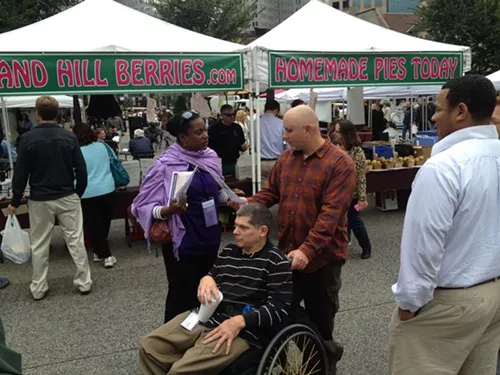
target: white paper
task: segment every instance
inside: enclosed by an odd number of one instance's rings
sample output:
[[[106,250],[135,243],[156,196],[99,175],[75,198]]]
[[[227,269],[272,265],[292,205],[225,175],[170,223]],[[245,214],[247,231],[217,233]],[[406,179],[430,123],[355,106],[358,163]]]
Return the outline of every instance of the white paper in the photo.
[[[187,192],[189,188],[193,178],[197,170],[197,166],[194,171],[173,172],[172,177],[168,205],[173,199],[178,200],[183,196],[187,195]]]
[[[210,297],[211,299],[211,303],[206,302],[205,304],[201,304],[198,313],[198,321],[202,323],[204,323],[210,319],[223,299],[223,295],[219,290],[219,302],[217,302],[213,293]]]

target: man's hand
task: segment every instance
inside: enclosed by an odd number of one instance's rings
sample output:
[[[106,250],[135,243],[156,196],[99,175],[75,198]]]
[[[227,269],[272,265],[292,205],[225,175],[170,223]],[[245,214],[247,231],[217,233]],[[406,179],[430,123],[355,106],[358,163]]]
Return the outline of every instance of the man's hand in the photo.
[[[412,313],[412,312],[405,310],[401,310],[403,309],[399,308],[399,317],[401,321],[407,321],[413,319],[416,315],[416,313]]]
[[[10,204],[9,203],[8,210],[10,215],[16,215],[17,209],[17,208],[13,206]]]
[[[292,262],[291,269],[300,271],[305,269],[309,263],[309,259],[308,258],[301,250],[297,249],[289,253],[288,256],[289,259],[292,259]]]
[[[227,341],[227,345],[225,353],[227,356],[230,352],[231,347],[234,340],[245,326],[245,321],[243,315],[238,315],[234,317],[224,321],[223,323],[208,333],[203,342],[203,344],[208,344],[217,340],[219,340],[216,345],[213,351],[214,354],[217,353],[221,346]]]
[[[215,297],[218,303],[220,298],[219,291],[216,284],[214,279],[210,276],[204,276],[200,281],[197,294],[199,300],[201,304],[206,304],[204,303],[212,304],[212,299],[211,295],[213,294]]]
[[[238,211],[240,209],[241,205],[238,203],[231,200],[229,200],[227,204],[229,207],[236,211]],[[244,197],[240,197],[241,199],[247,203],[248,203],[248,199]]]

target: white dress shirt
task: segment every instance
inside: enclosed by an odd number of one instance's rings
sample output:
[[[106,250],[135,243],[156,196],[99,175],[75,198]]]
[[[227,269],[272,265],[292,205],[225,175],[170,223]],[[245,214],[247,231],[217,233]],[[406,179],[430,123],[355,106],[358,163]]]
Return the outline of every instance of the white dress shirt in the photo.
[[[439,142],[433,147],[432,156],[421,168],[415,179],[406,212],[401,247],[401,264],[397,283],[391,287],[399,308],[414,312],[432,300],[435,287],[469,287],[490,279],[500,276],[500,143],[495,126],[487,125],[470,127],[453,133]]]

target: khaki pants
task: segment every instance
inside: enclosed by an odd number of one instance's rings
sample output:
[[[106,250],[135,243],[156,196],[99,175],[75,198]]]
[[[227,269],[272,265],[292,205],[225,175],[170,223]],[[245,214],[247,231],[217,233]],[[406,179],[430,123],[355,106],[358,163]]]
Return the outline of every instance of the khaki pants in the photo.
[[[414,319],[402,322],[396,309],[390,324],[389,375],[495,375],[500,342],[500,280],[467,289],[453,290],[435,290],[434,299],[422,308]]]
[[[212,352],[218,340],[206,345],[202,343],[209,329],[199,325],[191,332],[181,327],[181,322],[189,315],[188,311],[177,316],[145,337],[141,340],[140,355],[141,370],[143,374],[163,375],[168,373],[169,375],[188,374],[201,374],[205,375],[216,374],[230,364],[250,347],[248,343],[240,337],[236,337],[232,344],[229,355],[225,355],[226,344],[222,345],[217,354]]]
[[[268,179],[271,171],[276,162],[276,160],[261,160],[261,177],[262,185],[263,187],[265,183]]]
[[[31,242],[33,274],[32,281],[30,287],[33,297],[37,299],[41,298],[48,289],[47,277],[48,267],[49,251],[52,233],[56,217],[63,233],[67,247],[77,268],[73,283],[81,292],[90,291],[92,284],[89,265],[83,237],[83,220],[80,199],[75,193],[73,195],[56,200],[50,201],[29,201],[30,236]]]

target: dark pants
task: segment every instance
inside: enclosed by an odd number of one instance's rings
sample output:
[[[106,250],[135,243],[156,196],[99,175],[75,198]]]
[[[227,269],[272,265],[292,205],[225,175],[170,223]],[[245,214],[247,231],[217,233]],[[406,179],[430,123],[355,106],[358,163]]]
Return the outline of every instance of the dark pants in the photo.
[[[180,261],[176,260],[173,254],[173,247],[171,243],[162,246],[163,252],[163,257],[167,275],[168,285],[168,291],[166,301],[164,321],[166,323],[181,313],[196,308],[200,304],[197,297],[197,291],[199,283],[202,277],[206,276],[212,267],[217,257],[217,253],[202,255],[181,256]]]
[[[348,215],[348,226],[349,240],[351,237],[351,231],[353,232],[360,246],[364,252],[371,253],[371,243],[364,223],[362,219],[360,213],[353,207],[357,204],[357,200],[353,200],[349,208]]]
[[[334,321],[335,315],[339,308],[339,292],[342,286],[341,277],[341,269],[345,261],[334,261],[317,271],[312,273],[308,273],[293,271],[293,289],[292,306],[298,306],[303,300],[308,317],[325,341],[333,340]]]
[[[0,320],[0,374],[18,375],[22,375],[22,366],[21,355],[9,349],[6,345],[5,339],[4,330],[1,319]]]
[[[222,167],[223,175],[226,176],[231,176],[235,177],[236,173],[236,163],[234,164],[223,164]]]
[[[113,199],[114,191],[112,193],[96,197],[84,199],[81,201],[83,212],[84,225],[89,236],[94,253],[103,259],[111,256],[111,254],[108,242],[108,237],[113,209]]]

